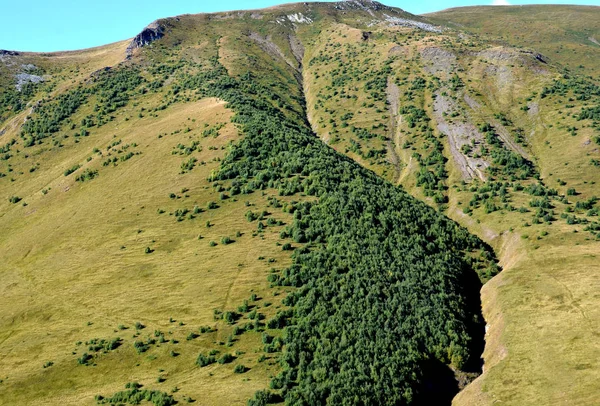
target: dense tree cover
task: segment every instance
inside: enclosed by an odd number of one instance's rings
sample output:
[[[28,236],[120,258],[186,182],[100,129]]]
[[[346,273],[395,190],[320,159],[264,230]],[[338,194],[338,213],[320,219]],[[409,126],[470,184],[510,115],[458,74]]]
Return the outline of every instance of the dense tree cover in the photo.
[[[96,79],[95,91],[98,95],[98,102],[95,107],[95,111],[97,111],[97,116],[100,122],[107,114],[115,111],[119,108],[125,106],[132,94],[132,91],[145,81],[136,68],[128,68],[126,69],[110,70],[102,72]]]
[[[2,88],[0,92],[0,123],[4,121],[12,113],[17,113],[23,110],[28,102],[31,100],[40,84],[29,82],[21,85],[20,90],[18,90],[13,86]]]
[[[285,327],[285,349],[282,357],[283,371],[272,383],[272,387],[280,390],[288,404],[409,404],[417,400],[426,381],[432,378],[425,371],[425,365],[432,360],[462,367],[480,355],[470,352],[481,344],[480,285],[475,268],[484,279],[497,272],[492,253],[481,241],[448,219],[349,159],[336,153],[317,139],[302,118],[284,114],[272,102],[275,98],[270,89],[262,86],[249,74],[237,79],[229,77],[220,65],[213,69],[183,79],[184,88],[200,91],[203,95],[223,98],[237,114],[234,119],[244,130],[245,138],[232,148],[213,179],[220,181],[232,180],[245,194],[257,189],[275,188],[283,195],[302,193],[319,198],[314,202],[299,203],[294,211],[294,222],[286,232],[298,243],[309,243],[294,252],[292,266],[273,278],[272,282],[298,288],[285,300],[293,311],[280,314],[278,326]]]
[[[565,73],[562,78],[554,81],[550,86],[544,87],[540,95],[543,98],[553,95],[566,96],[571,92],[575,95],[577,100],[584,101],[589,100],[594,96],[600,96],[600,86],[580,76],[573,76],[568,73]]]
[[[142,389],[142,385],[134,382],[126,384],[126,390],[116,393],[108,398],[101,395],[96,395],[96,400],[98,404],[121,405],[127,404],[132,405],[138,405],[143,402],[148,402],[156,406],[169,406],[177,404],[177,403],[173,397],[167,393],[158,390]]]
[[[418,130],[419,134],[425,141],[424,149],[427,155],[424,156],[416,152],[412,155],[418,161],[421,168],[417,176],[417,186],[423,187],[426,196],[433,196],[436,203],[440,204],[448,202],[445,182],[447,175],[445,164],[447,160],[443,153],[444,147],[442,143],[436,138],[430,125],[430,119],[427,114],[426,111],[413,105],[404,105],[399,112],[405,119],[409,128]],[[418,78],[413,81],[412,90],[420,90],[424,89],[423,78]]]
[[[77,88],[61,94],[51,101],[42,102],[40,106],[35,109],[35,117],[29,119],[22,127],[21,136],[24,140],[25,147],[32,146],[55,133],[60,131],[62,123],[69,117],[86,101],[89,91],[81,86]]]
[[[532,163],[520,155],[506,148],[498,136],[493,126],[488,123],[480,126],[480,130],[484,135],[487,143],[491,149],[489,153],[492,159],[491,164],[487,171],[493,176],[498,176],[504,179],[517,180],[524,180],[537,175],[537,171]]]
[[[21,136],[24,141],[24,146],[29,147],[41,143],[45,139],[61,131],[62,127],[81,106],[88,101],[90,95],[97,95],[97,102],[94,107],[95,115],[89,115],[82,120],[79,135],[88,136],[87,128],[102,125],[112,118],[108,115],[117,109],[125,105],[133,93],[144,81],[137,68],[123,67],[115,70],[105,70],[95,75],[92,85],[80,85],[49,100],[44,100],[35,109],[33,114],[22,127]],[[75,129],[76,125],[72,122],[71,129]]]

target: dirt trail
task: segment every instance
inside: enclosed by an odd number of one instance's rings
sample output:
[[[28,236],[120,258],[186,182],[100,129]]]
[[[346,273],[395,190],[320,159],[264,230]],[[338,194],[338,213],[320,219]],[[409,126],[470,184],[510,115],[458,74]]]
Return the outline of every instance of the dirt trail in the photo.
[[[485,181],[484,171],[490,165],[485,159],[476,157],[463,153],[462,149],[463,145],[482,144],[484,140],[482,135],[473,124],[469,122],[453,121],[447,120],[446,116],[457,109],[457,103],[449,97],[442,95],[443,91],[448,89],[441,89],[436,92],[433,112],[435,121],[440,132],[447,136],[452,156],[462,175],[463,179],[468,180],[478,178]]]
[[[298,63],[297,69],[301,70],[303,66],[303,60],[305,52],[304,46],[300,40],[295,36],[289,34],[288,39],[290,46],[290,48],[295,58]]]
[[[514,140],[508,129],[495,119],[489,118],[490,123],[494,126],[497,134],[507,148],[520,155],[524,158],[530,160],[530,156],[528,152],[520,145]]]
[[[401,118],[398,113],[400,106],[400,90],[391,77],[388,77],[386,90],[390,116],[390,137],[387,143],[388,154],[390,163],[394,166],[394,180],[397,181],[401,178],[401,160],[397,151],[400,147],[400,130]]]

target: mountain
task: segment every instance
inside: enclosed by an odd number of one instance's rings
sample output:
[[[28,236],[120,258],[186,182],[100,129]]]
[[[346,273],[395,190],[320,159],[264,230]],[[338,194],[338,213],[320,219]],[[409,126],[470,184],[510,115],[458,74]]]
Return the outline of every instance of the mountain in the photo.
[[[576,42],[584,36],[595,38],[600,8],[568,6],[465,8],[420,17],[376,2],[363,0],[334,3],[299,3],[258,10],[180,16],[155,21],[133,39],[89,50],[43,54],[0,51],[0,240],[2,279],[0,301],[0,404],[135,404],[145,399],[154,404],[413,404],[593,404],[598,397],[597,334],[598,176],[600,153],[598,46]],[[524,25],[537,28],[519,35]]]

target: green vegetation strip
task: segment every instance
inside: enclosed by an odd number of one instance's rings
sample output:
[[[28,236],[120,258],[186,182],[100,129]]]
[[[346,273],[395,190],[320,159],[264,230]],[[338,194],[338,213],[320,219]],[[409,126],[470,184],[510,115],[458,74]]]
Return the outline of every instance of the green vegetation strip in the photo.
[[[479,294],[481,283],[476,274],[492,276],[498,270],[491,251],[479,240],[447,218],[349,159],[338,154],[318,140],[301,117],[286,114],[274,107],[272,101],[281,99],[249,75],[236,79],[229,77],[221,66],[214,62],[213,69],[183,79],[185,88],[228,101],[245,133],[244,139],[232,148],[213,180],[230,180],[246,194],[258,189],[275,188],[282,195],[306,194],[319,199],[298,205],[287,233],[298,243],[308,243],[294,252],[292,265],[273,282],[298,288],[284,301],[291,308],[279,313],[280,327],[284,327],[285,348],[281,360],[283,371],[270,383],[289,404],[409,404],[424,398],[424,388],[436,379],[432,365],[452,364],[461,369],[479,360],[483,336]],[[260,392],[250,404],[263,404],[273,398]]]

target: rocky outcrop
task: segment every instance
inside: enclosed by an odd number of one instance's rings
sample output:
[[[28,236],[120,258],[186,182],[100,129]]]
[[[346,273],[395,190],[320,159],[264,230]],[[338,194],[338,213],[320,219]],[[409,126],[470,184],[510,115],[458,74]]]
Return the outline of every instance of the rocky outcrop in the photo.
[[[19,73],[15,75],[15,77],[17,82],[15,86],[18,91],[21,91],[22,88],[25,84],[30,83],[35,83],[33,84],[39,83],[44,81],[44,78],[40,76],[26,73]]]
[[[19,54],[19,52],[14,51],[4,50],[0,49],[0,56],[18,56]]]
[[[335,4],[334,8],[341,10],[356,9],[363,10],[368,12],[373,11],[389,10],[391,8],[383,4],[376,1],[368,0],[345,0],[345,1]]]
[[[457,65],[457,58],[455,54],[445,49],[433,46],[420,49],[420,54],[424,62],[424,70],[433,75],[438,75],[442,73],[448,75],[454,70]]]
[[[412,28],[416,28],[424,31],[436,33],[442,33],[443,31],[441,27],[435,26],[431,24],[423,22],[410,19],[394,17],[386,14],[384,14],[385,20],[388,24],[388,26],[398,26]]]
[[[162,25],[159,19],[149,25],[132,40],[126,51],[129,59],[132,55],[134,50],[141,48],[148,45],[164,36],[166,30],[163,24]]]

